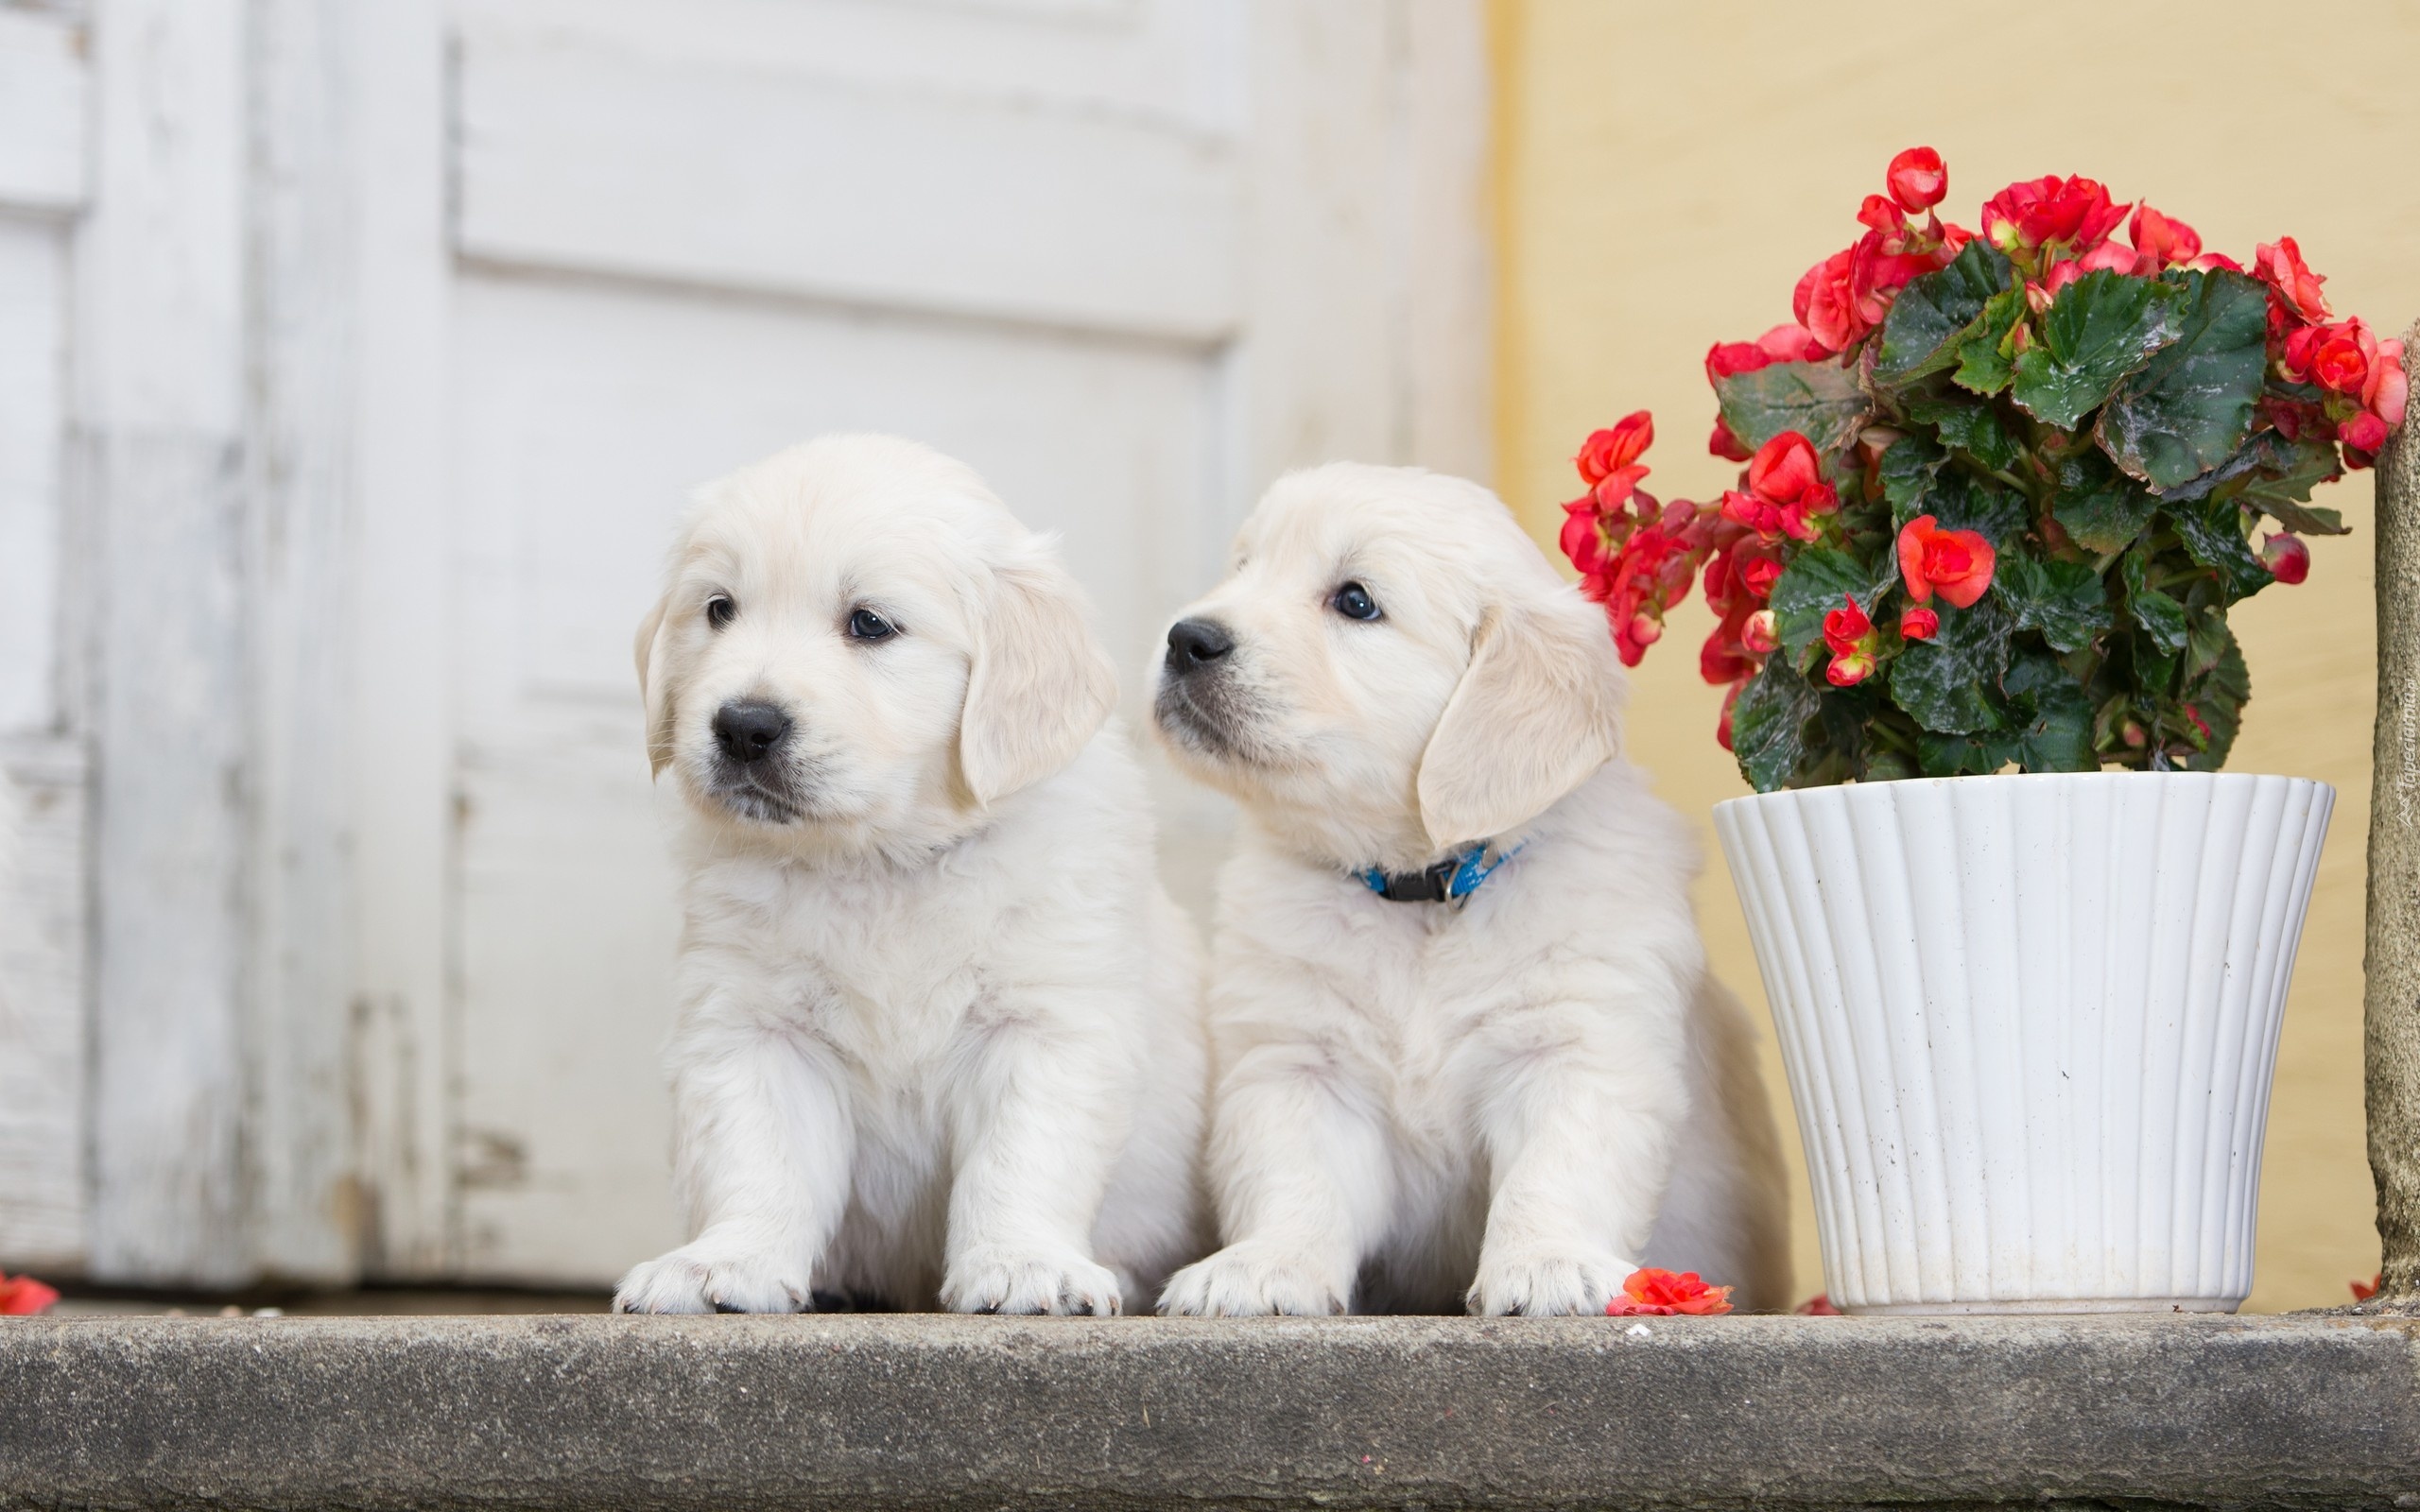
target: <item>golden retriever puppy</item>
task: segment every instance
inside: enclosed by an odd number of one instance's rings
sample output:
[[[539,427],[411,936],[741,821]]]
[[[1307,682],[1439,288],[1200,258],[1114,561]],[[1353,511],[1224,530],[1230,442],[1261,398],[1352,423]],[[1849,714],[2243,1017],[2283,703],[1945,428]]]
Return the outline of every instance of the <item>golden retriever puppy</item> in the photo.
[[[681,535],[663,596],[636,637],[650,761],[682,793],[684,930],[668,1062],[674,1101],[676,1181],[695,1237],[623,1278],[615,1306],[628,1312],[786,1312],[840,1303],[981,1312],[1115,1314],[1201,1249],[1197,1169],[1206,1071],[1199,1021],[1200,954],[1189,926],[1157,882],[1144,782],[1122,731],[1106,722],[1116,689],[1078,590],[1049,543],[1026,530],[968,467],[900,438],[842,435],[804,443],[703,489]]]
[[[1494,495],[1476,484],[1413,470],[1336,464],[1281,478],[1239,533],[1232,575],[1173,625],[1157,678],[1154,723],[1179,765],[1240,802],[1245,829],[1221,878],[1208,1005],[1215,1087],[1207,1170],[1224,1247],[1171,1278],[1160,1310],[1188,1315],[1462,1310],[1478,1314],[1599,1314],[1639,1264],[1700,1270],[1754,1309],[1787,1305],[1789,1280],[1781,1170],[1744,1011],[1708,974],[1687,892],[1699,863],[1686,827],[1617,753],[1623,675],[1599,612],[1561,581]]]

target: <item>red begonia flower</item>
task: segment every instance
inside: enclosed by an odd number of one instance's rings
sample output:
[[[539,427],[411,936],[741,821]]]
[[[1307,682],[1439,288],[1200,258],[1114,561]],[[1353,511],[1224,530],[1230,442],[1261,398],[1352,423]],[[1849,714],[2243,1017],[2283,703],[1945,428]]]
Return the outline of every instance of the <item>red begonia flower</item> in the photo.
[[[1794,431],[1781,433],[1757,450],[1749,466],[1746,492],[1727,491],[1723,500],[1722,517],[1752,529],[1767,541],[1785,534],[1801,541],[1812,541],[1818,532],[1810,517],[1833,512],[1838,507],[1837,490],[1822,476],[1821,464],[1807,438]]]
[[[2364,404],[2390,429],[2399,427],[2406,418],[2409,380],[2404,366],[2404,346],[2399,338],[2379,340],[2369,384],[2363,394]]]
[[[2309,556],[2307,544],[2291,532],[2280,532],[2264,538],[2258,557],[2276,581],[2289,585],[2298,585],[2307,579],[2309,569]]]
[[[2366,1301],[2377,1296],[2382,1285],[2383,1276],[2381,1271],[2367,1281],[2354,1280],[2349,1284],[2352,1295],[2356,1302]]]
[[[1827,1294],[1818,1293],[1794,1310],[1797,1315],[1824,1316],[1845,1316],[1830,1300]]]
[[[1593,486],[1634,463],[1639,455],[1651,444],[1653,434],[1651,413],[1643,409],[1627,416],[1613,427],[1593,432],[1575,459],[1583,482]]]
[[[2125,217],[2128,205],[2113,203],[2103,185],[2077,175],[2063,180],[2054,175],[2009,185],[1983,205],[1981,234],[2004,252],[2014,254],[2048,246],[2069,248],[2079,256],[2098,247]]]
[[[1708,1285],[1696,1271],[1676,1273],[1659,1268],[1644,1268],[1634,1271],[1624,1281],[1623,1293],[1607,1303],[1607,1315],[1719,1315],[1733,1311],[1728,1298],[1733,1287]]]
[[[9,1277],[0,1273],[0,1315],[30,1315],[44,1312],[59,1300],[60,1295],[55,1289],[28,1276]]]
[[[1892,198],[1900,208],[1911,215],[1930,209],[1944,199],[1946,190],[1946,171],[1939,153],[1928,146],[1904,149],[1892,160],[1885,179]]]
[[[1811,266],[1797,284],[1793,297],[1793,310],[1798,323],[1810,331],[1828,352],[1845,351],[1871,329],[1874,322],[1863,318],[1855,284],[1857,249],[1850,247]]]
[[[1744,462],[1750,459],[1751,453],[1729,427],[1726,421],[1718,414],[1709,438],[1708,449],[1710,455],[1736,462]]]
[[[1903,611],[1900,623],[1900,632],[1903,639],[1910,642],[1930,641],[1938,632],[1940,621],[1938,612],[1930,609],[1919,607]]]
[[[1996,552],[1989,541],[1973,530],[1941,530],[1935,516],[1925,515],[1910,521],[1898,536],[1897,548],[1901,575],[1911,598],[1919,604],[1928,604],[1936,591],[1953,607],[1969,608],[1990,588],[1996,566]]]
[[[2290,316],[2293,322],[2308,324],[2325,320],[2331,313],[2320,286],[2325,279],[2309,271],[2292,237],[2281,237],[2276,244],[2262,244],[2256,249],[2255,273],[2272,291],[2272,328],[2276,331]]]

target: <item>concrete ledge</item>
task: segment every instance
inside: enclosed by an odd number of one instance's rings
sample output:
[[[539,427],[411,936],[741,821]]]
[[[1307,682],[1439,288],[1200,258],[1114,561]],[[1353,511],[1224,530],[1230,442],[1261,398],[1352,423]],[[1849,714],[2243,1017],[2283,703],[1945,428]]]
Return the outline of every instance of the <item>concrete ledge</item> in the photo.
[[[1221,1506],[1819,1506],[2110,1501],[2228,1506],[2420,1505],[2420,1321],[2366,1317],[1981,1321],[1756,1318],[1478,1322],[1436,1318],[1210,1323],[842,1315],[806,1317],[73,1320],[0,1321],[0,1507],[568,1508]]]

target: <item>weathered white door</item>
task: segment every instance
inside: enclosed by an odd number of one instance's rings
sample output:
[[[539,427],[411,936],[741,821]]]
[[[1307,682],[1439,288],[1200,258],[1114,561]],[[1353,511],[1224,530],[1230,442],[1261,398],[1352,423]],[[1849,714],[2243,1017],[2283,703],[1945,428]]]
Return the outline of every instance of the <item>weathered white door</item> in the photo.
[[[451,626],[455,698],[456,1267],[469,1275],[601,1280],[674,1240],[658,1059],[676,921],[657,808],[640,755],[629,634],[651,596],[673,517],[692,484],[801,438],[839,428],[902,431],[970,460],[1031,524],[1059,531],[1134,688],[1163,617],[1211,577],[1242,503],[1279,466],[1337,455],[1409,455],[1478,467],[1477,263],[1421,272],[1450,286],[1415,289],[1411,261],[1478,238],[1476,28],[1419,39],[1409,8],[1087,0],[965,6],[497,0],[457,14],[449,377],[458,577]],[[1415,39],[1445,51],[1459,86],[1428,108],[1461,112],[1462,161],[1417,160]],[[1443,351],[1416,352],[1412,315],[1425,296],[1458,305]],[[1424,380],[1452,385],[1452,400],[1423,415]]]
[[[57,1038],[58,1082],[92,1092],[38,1117],[84,1126],[96,1169],[60,1177],[85,1198],[90,1269],[121,1280],[442,1277],[600,1283],[673,1238],[658,1058],[676,917],[628,650],[688,487],[797,439],[844,427],[902,431],[965,457],[1032,524],[1060,531],[1135,692],[1163,617],[1205,583],[1249,499],[1282,467],[1346,455],[1488,471],[1480,0],[95,0],[52,30],[91,29],[95,190],[71,236],[72,188],[11,220],[9,136],[26,112],[0,74],[0,396],[16,394],[15,305],[66,249],[85,323],[64,337],[90,408],[40,429],[86,430],[90,557],[46,580],[95,583],[106,605],[66,661],[88,669],[95,817],[63,860],[94,868],[90,1034]],[[1172,881],[1199,902],[1222,821],[1214,805],[1167,782]],[[0,403],[0,536],[32,527],[59,486],[9,471],[19,412]],[[9,656],[0,658],[0,732],[46,718]],[[0,1186],[0,1263],[34,1253],[10,1237],[11,1190]],[[0,1181],[10,1176],[18,1115],[0,1102]],[[21,776],[48,758],[22,741],[6,748]]]

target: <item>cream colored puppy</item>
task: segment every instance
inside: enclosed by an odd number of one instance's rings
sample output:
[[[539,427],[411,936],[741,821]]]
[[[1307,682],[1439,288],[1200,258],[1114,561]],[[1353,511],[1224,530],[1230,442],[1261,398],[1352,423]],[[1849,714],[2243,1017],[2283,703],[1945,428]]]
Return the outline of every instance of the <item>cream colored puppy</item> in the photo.
[[[1337,464],[1280,479],[1238,535],[1233,575],[1174,625],[1157,680],[1154,722],[1179,763],[1243,805],[1245,831],[1221,878],[1209,1005],[1215,1080],[1208,1173],[1225,1247],[1174,1276],[1160,1300],[1164,1313],[1211,1315],[1464,1309],[1478,1314],[1599,1313],[1640,1263],[1700,1270],[1754,1309],[1787,1305],[1789,1278],[1781,1168],[1743,1010],[1708,974],[1687,894],[1699,862],[1687,829],[1616,753],[1623,675],[1599,610],[1563,584],[1494,495],[1472,483],[1416,471]]]
[[[787,451],[701,490],[637,646],[651,762],[683,796],[684,930],[670,1051],[677,1183],[695,1237],[624,1277],[615,1305],[630,1312],[796,1311],[838,1301],[980,1312],[1114,1314],[1201,1249],[1196,1174],[1205,1078],[1197,944],[1157,881],[1144,783],[1122,731],[1105,725],[1115,685],[1067,572],[965,466],[903,439],[830,437]]]

